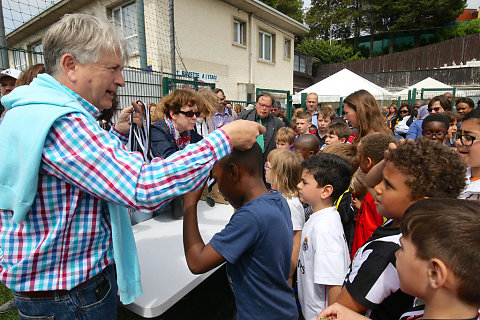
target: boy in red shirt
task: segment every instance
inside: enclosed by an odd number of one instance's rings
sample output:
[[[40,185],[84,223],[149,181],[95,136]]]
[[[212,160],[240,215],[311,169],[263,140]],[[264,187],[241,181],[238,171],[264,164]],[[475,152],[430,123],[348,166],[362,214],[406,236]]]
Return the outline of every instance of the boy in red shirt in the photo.
[[[378,213],[372,196],[368,191],[362,203],[356,219],[354,238],[351,253],[351,257],[352,261],[356,252],[371,236],[375,230],[385,222],[384,218]],[[360,168],[363,173],[367,174],[373,166],[383,160],[385,151],[387,150],[390,143],[395,143],[395,139],[392,135],[388,135],[383,133],[371,133],[361,139],[358,149],[358,153],[360,158]]]

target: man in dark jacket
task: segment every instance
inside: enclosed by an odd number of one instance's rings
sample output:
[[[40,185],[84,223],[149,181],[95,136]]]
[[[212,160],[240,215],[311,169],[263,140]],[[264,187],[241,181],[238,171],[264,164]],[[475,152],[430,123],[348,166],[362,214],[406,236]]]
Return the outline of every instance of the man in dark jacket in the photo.
[[[256,103],[256,108],[252,110],[245,110],[237,117],[240,119],[254,121],[260,123],[266,128],[266,132],[258,137],[257,136],[257,141],[261,147],[263,152],[263,160],[265,163],[269,152],[275,148],[275,136],[279,128],[286,126],[278,117],[270,113],[271,108],[275,101],[275,99],[268,93],[262,92],[257,96]]]

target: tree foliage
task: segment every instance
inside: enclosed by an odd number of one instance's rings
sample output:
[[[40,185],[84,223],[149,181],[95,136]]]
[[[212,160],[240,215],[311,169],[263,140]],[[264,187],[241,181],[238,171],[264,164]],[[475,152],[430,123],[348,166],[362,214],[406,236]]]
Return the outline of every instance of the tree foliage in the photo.
[[[453,21],[462,13],[466,5],[466,0],[403,0],[399,1],[395,1],[393,8],[397,13],[399,15],[394,26],[399,29],[406,29],[425,28],[441,26]]]
[[[358,40],[361,33],[367,31],[373,35],[377,33],[392,32],[402,30],[413,30],[416,35],[416,46],[420,45],[420,30],[444,25],[455,20],[461,13],[466,5],[466,0],[312,0],[310,8],[306,14],[306,21],[311,29],[310,36],[326,39],[345,39],[353,35],[355,39],[353,47],[357,48]]]
[[[395,30],[403,30],[414,29],[415,37],[415,47],[420,46],[420,30],[422,29],[442,26],[455,20],[463,11],[466,5],[466,0],[403,0],[395,2],[393,9],[398,15],[398,17],[392,27]]]
[[[480,19],[475,19],[473,20],[461,22],[458,26],[454,26],[440,30],[436,35],[438,41],[443,41],[454,38],[476,33],[480,33]]]
[[[319,37],[328,40],[330,37],[335,38],[348,38],[351,34],[351,26],[350,28],[351,21],[350,10],[348,1],[330,0],[312,0],[310,9],[306,13],[305,19],[310,28],[310,35],[314,37]]]
[[[331,42],[321,39],[309,38],[304,40],[295,48],[299,51],[312,56],[320,60],[320,63],[325,64],[335,63],[361,59],[362,57],[359,52],[355,52],[352,46],[347,44],[342,41],[337,41],[335,40]]]
[[[303,9],[302,11],[303,4],[303,0],[261,0],[266,4],[281,12],[298,21],[303,23]]]

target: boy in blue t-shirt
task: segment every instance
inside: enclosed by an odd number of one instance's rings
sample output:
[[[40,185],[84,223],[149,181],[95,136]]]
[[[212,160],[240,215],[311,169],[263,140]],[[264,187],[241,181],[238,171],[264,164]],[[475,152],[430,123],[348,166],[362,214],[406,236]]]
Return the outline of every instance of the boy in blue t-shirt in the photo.
[[[263,182],[263,157],[260,145],[256,144],[248,151],[233,150],[231,154],[219,161],[212,169],[212,174],[218,184],[220,191],[236,210],[226,227],[220,232],[214,235],[210,242],[205,245],[199,232],[197,220],[197,203],[202,191],[198,191],[185,195],[183,236],[186,259],[190,270],[195,274],[207,272],[226,261],[228,274],[232,281],[237,309],[237,319],[297,319],[298,315],[293,290],[287,281],[289,276],[291,255],[293,244],[293,230],[288,203],[278,192],[269,193]]]

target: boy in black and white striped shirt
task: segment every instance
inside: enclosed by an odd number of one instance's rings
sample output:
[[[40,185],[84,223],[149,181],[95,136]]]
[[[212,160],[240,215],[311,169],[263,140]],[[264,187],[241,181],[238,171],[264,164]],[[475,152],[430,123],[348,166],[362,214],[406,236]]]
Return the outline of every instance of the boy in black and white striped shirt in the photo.
[[[389,220],[375,231],[371,238],[358,250],[350,267],[343,288],[336,301],[354,311],[365,314],[373,319],[399,319],[400,315],[413,305],[413,297],[406,294],[400,288],[396,264],[395,252],[400,248],[400,222],[408,207],[419,200],[428,197],[457,198],[465,185],[464,177],[466,168],[457,155],[448,148],[435,142],[421,139],[418,143],[407,141],[389,152],[388,157],[369,172],[368,179],[383,171],[381,183],[369,183],[376,186],[370,192],[374,197],[378,212]]]

